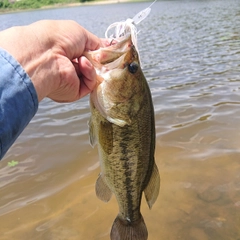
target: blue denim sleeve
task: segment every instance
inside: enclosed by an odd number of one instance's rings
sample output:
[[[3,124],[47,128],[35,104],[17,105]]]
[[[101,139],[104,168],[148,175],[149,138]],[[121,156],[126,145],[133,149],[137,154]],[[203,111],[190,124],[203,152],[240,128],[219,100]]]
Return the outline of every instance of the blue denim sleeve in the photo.
[[[37,111],[38,107],[38,100],[36,91],[29,77],[20,64],[9,54],[4,50],[0,48],[0,159],[1,159],[33,117]]]

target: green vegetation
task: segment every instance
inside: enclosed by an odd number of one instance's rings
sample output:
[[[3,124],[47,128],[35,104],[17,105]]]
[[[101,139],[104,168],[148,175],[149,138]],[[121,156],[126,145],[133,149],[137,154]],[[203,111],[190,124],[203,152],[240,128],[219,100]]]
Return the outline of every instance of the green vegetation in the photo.
[[[94,1],[92,0],[0,0],[0,11],[16,10],[21,9],[33,9],[40,8],[44,6],[46,6],[58,4],[65,4],[76,3],[80,2],[81,3],[89,1]]]
[[[11,160],[13,161],[8,162],[8,166],[12,167],[16,166],[19,162],[17,161]]]

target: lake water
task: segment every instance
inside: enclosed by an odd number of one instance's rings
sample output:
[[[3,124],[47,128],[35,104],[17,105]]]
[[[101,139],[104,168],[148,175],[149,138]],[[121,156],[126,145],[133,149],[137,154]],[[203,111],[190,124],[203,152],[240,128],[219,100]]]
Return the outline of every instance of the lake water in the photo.
[[[240,240],[240,234],[240,16],[240,0],[184,1],[158,1],[153,7],[151,14],[138,28],[140,30],[138,42],[142,61],[142,68],[149,83],[154,101],[157,134],[156,151],[156,160],[161,176],[161,188],[159,197],[152,210],[149,210],[144,198],[142,204],[142,211],[149,233],[149,240]],[[50,240],[109,239],[110,228],[119,208],[114,197],[106,205],[95,196],[94,185],[99,172],[98,151],[90,147],[88,138],[89,98],[86,97],[77,102],[69,104],[59,104],[47,99],[40,103],[39,111],[0,164],[0,240],[24,240],[29,239],[38,240]],[[99,6],[86,6],[25,12],[0,15],[0,30],[15,25],[28,24],[39,19],[73,19],[100,37],[104,37],[105,30],[111,23],[132,17],[141,10],[147,7],[150,3],[125,3]],[[9,167],[8,162],[12,160],[19,161],[17,166]]]

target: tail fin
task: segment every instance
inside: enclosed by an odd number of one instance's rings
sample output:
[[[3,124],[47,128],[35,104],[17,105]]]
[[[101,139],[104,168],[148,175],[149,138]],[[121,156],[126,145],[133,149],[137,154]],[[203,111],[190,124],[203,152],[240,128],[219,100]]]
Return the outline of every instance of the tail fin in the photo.
[[[147,240],[148,236],[148,232],[144,221],[142,215],[141,217],[138,221],[131,223],[127,221],[121,220],[119,216],[117,216],[114,222],[112,227],[110,236],[111,240]]]

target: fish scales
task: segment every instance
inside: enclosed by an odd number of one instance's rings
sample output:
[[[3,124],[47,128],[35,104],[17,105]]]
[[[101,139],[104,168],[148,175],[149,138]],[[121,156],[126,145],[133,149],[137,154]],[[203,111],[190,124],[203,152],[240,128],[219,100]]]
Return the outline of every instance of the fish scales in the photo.
[[[150,158],[149,153],[146,149],[152,147],[152,139],[146,137],[151,135],[151,125],[148,124],[150,116],[146,116],[143,120],[139,118],[134,121],[131,126],[120,127],[109,122],[99,115],[96,120],[95,125],[99,124],[99,136],[101,136],[99,140],[100,152],[102,152],[102,158],[104,162],[101,162],[101,168],[107,182],[119,201],[122,199],[128,199],[128,204],[134,206],[139,211],[142,192],[146,183],[150,177],[144,169],[149,168],[149,163],[145,160]],[[132,209],[129,209],[126,205],[125,209],[121,209],[120,212],[125,212],[121,215],[127,216],[134,221],[135,220],[132,215]],[[111,143],[109,144],[104,140],[102,141],[103,138],[108,138]],[[111,129],[110,131],[106,131],[106,124]],[[147,174],[144,178],[142,174]],[[114,186],[110,183],[114,181]],[[146,112],[144,108],[142,112]],[[120,204],[120,206],[124,206],[124,204]],[[139,186],[143,186],[140,189]],[[134,198],[135,202],[132,202]]]

